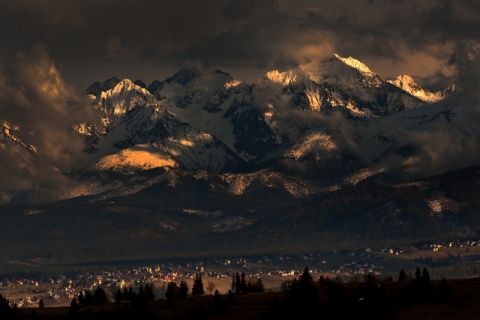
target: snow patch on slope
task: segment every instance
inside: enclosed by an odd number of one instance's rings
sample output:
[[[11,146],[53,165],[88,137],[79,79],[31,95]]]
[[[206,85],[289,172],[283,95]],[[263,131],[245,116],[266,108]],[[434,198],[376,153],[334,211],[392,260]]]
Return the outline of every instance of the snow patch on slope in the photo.
[[[338,147],[331,135],[319,132],[311,134],[305,138],[303,142],[296,145],[284,153],[285,156],[298,160],[303,157],[311,153],[312,151],[325,153],[326,154],[330,154],[339,148]]]
[[[301,198],[309,196],[317,192],[313,188],[302,181],[281,175],[281,174],[265,170],[246,174],[225,174],[221,176],[222,180],[227,183],[227,192],[232,195],[242,195],[247,194],[249,189],[254,190],[257,192],[261,189],[274,191],[275,190],[280,192],[284,191],[296,198]]]
[[[103,157],[95,166],[96,169],[101,170],[112,171],[126,173],[133,173],[139,171],[148,170],[156,168],[172,167],[177,167],[178,165],[175,160],[172,159],[171,156],[162,152],[158,149],[148,145],[136,145],[135,147],[122,150],[117,153]]]

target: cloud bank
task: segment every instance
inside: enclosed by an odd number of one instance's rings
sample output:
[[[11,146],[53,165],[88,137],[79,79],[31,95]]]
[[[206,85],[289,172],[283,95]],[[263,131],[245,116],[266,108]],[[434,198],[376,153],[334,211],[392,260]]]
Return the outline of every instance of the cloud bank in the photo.
[[[166,0],[162,1],[140,0],[100,0],[42,1],[21,0],[2,3],[0,14],[0,41],[9,45],[0,47],[0,56],[7,56],[19,51],[28,51],[37,41],[46,44],[57,63],[63,67],[68,81],[73,83],[80,92],[92,82],[114,76],[135,78],[143,78],[146,82],[167,77],[180,67],[191,64],[200,64],[208,68],[220,68],[242,79],[253,80],[272,68],[285,69],[335,51],[344,56],[352,56],[363,61],[383,77],[393,78],[402,73],[410,74],[425,84],[443,88],[451,82],[456,67],[448,63],[460,43],[480,41],[479,26],[480,4],[474,0],[445,1],[441,0],[428,0],[419,2],[382,0],[370,1],[267,0],[263,1],[245,0]]]
[[[22,189],[32,187],[39,183],[49,183],[66,180],[60,172],[67,172],[84,147],[82,138],[72,131],[72,125],[87,120],[93,121],[91,114],[92,110],[76,94],[72,87],[65,83],[44,46],[38,44],[28,53],[17,53],[14,59],[4,65],[0,74],[0,122],[10,128],[9,133],[14,135],[20,142],[7,138],[4,152],[0,152],[0,166],[5,169],[1,170],[2,189]],[[18,147],[22,143],[35,149]]]

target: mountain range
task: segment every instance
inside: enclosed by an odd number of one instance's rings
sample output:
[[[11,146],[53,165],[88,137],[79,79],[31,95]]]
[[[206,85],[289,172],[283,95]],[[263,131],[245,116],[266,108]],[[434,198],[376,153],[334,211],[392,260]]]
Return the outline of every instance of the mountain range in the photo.
[[[50,241],[60,242],[68,235],[89,234],[92,243],[104,243],[111,253],[107,258],[118,258],[118,249],[111,249],[118,239],[137,257],[181,253],[228,252],[239,246],[250,252],[300,248],[317,248],[318,244],[373,240],[414,239],[449,234],[457,236],[475,235],[480,223],[476,193],[471,190],[477,190],[479,131],[466,99],[451,86],[440,92],[429,92],[405,74],[387,82],[360,61],[335,55],[285,71],[273,70],[250,85],[220,70],[207,72],[192,68],[183,68],[169,78],[146,85],[143,81],[113,78],[93,84],[82,94],[95,116],[71,128],[84,140],[84,147],[69,171],[63,173],[72,183],[64,185],[45,184],[17,193],[3,192],[3,211],[8,213],[5,228],[10,228],[20,220],[30,229],[43,224],[41,217],[57,220],[55,232],[45,225],[43,233],[33,233],[39,238],[37,251],[44,251]],[[39,150],[11,124],[2,123],[0,143],[4,150],[13,146],[28,151],[33,159]],[[156,249],[150,246],[138,251],[145,241],[158,241],[164,243]],[[101,222],[106,229],[98,234],[88,227]],[[468,185],[471,192],[460,192]]]

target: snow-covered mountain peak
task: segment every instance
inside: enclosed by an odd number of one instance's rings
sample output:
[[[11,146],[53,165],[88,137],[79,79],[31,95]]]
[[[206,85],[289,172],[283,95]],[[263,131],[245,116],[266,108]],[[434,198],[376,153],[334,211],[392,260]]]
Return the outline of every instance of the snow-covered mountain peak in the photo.
[[[280,100],[271,99],[273,92],[264,105],[287,104],[297,109],[318,111],[324,113],[328,113],[335,109],[355,117],[381,116],[403,110],[416,108],[422,106],[424,102],[404,91],[391,85],[382,79],[361,62],[351,57],[343,58],[334,53],[330,57],[314,60],[290,70],[283,72],[275,70],[269,72],[255,84],[254,91],[261,97],[265,97],[268,91],[274,92],[280,85],[282,94]],[[271,110],[267,110],[268,115],[272,115]],[[261,101],[259,98],[254,101]]]
[[[165,80],[166,83],[177,83],[181,85],[186,85],[192,81],[194,79],[198,77],[202,74],[197,68],[193,67],[183,68],[183,67],[177,71],[174,75],[170,77]]]
[[[121,80],[117,77],[113,77],[106,80],[102,83],[98,82],[98,81],[94,83],[85,90],[84,94],[86,95],[91,94],[89,95],[97,96],[101,94],[101,92],[105,92],[109,90],[114,88]]]
[[[363,63],[351,57],[347,58],[343,58],[336,54],[331,55],[333,56],[323,59],[315,60],[305,64],[301,65],[296,68],[282,72],[275,70],[269,72],[263,77],[263,81],[268,81],[279,84],[283,86],[287,86],[292,84],[309,80],[319,84],[323,82],[332,82],[336,83],[341,82],[351,82],[359,76],[359,71],[362,76],[368,78],[371,82],[370,78],[379,77],[373,72]]]
[[[432,103],[437,102],[445,98],[448,94],[447,90],[443,91],[434,92],[434,93],[421,87],[421,86],[417,84],[411,76],[407,75],[400,75],[394,80],[389,80],[388,82],[397,87],[407,92],[421,100],[425,102]]]
[[[349,66],[350,66],[358,70],[365,76],[372,77],[376,75],[376,74],[369,69],[370,68],[360,61],[352,57],[344,58],[338,55],[339,54],[334,54],[334,57],[338,59]]]
[[[351,57],[347,58],[343,58],[336,54],[332,54],[331,56],[323,59],[314,60],[306,64],[300,65],[298,68],[294,69],[294,73],[302,75],[302,78],[308,79],[318,84],[323,83],[328,83],[336,85],[348,86],[354,83],[363,82],[375,87],[379,85],[383,81],[363,63]]]
[[[211,72],[201,72],[197,69],[193,67],[188,68],[182,68],[172,76],[163,81],[154,80],[148,87],[148,91],[160,100],[168,100],[173,94],[179,97],[178,101],[186,99],[185,103],[189,104],[194,102],[194,100],[198,102],[207,96],[214,95],[225,89],[227,90],[238,86],[245,82],[234,79],[230,74],[218,69]]]
[[[147,85],[140,79],[138,79],[133,82],[133,83],[138,86],[145,89],[147,88]]]
[[[245,82],[235,79],[228,73],[218,69],[217,69],[212,72],[214,79],[215,78],[219,79],[217,80],[223,83],[223,88],[228,90],[228,89],[236,87]]]
[[[296,82],[299,78],[299,75],[296,69],[292,70],[291,70],[284,72],[279,72],[278,70],[274,70],[267,73],[264,77],[264,79],[271,81],[271,82],[279,84],[283,86],[286,86]]]
[[[105,104],[105,110],[107,115],[121,115],[138,106],[155,105],[159,102],[145,89],[135,84],[130,79],[123,79],[113,88],[105,92],[102,92],[100,96],[101,102]]]
[[[130,79],[124,79],[120,81],[119,82],[115,87],[111,89],[111,93],[114,94],[131,91],[133,90],[141,92],[148,95],[149,94],[147,90],[129,80]]]

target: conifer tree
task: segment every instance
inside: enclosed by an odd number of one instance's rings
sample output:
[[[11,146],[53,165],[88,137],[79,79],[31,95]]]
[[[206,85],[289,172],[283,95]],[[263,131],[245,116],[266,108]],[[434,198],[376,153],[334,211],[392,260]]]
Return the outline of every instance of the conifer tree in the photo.
[[[197,287],[198,285],[198,291],[199,295],[203,295],[205,293],[202,279],[201,274],[198,274],[198,282]]]
[[[236,285],[235,276],[232,276],[231,290],[232,292],[235,291]]]
[[[176,299],[179,295],[179,288],[177,284],[172,281],[168,284],[168,285],[166,289],[165,296],[167,300],[171,300]]]
[[[222,299],[218,290],[215,290],[215,292],[213,298],[213,309],[215,313],[218,313],[222,311],[223,307],[223,303]]]
[[[8,300],[0,294],[0,319],[4,319],[2,318],[8,319],[11,315],[10,303],[9,300]]]
[[[312,306],[317,304],[318,300],[318,293],[317,288],[310,273],[308,266],[306,266],[299,280],[292,283],[291,291],[291,295],[292,301],[296,304],[298,304],[308,308]]]
[[[153,286],[148,283],[146,284],[145,285],[145,292],[146,298],[148,301],[152,301],[156,298],[155,297],[153,289]]]
[[[422,273],[419,267],[417,267],[415,274],[415,280],[420,280],[422,275]]]
[[[373,289],[373,288],[375,285],[375,280],[373,276],[369,273],[369,275],[368,273],[365,279],[365,282],[367,289]]]
[[[236,283],[236,291],[234,292],[238,293],[241,293],[241,282],[240,275],[237,271],[235,279]]]
[[[425,268],[424,267],[422,274],[422,284],[423,290],[426,296],[430,295],[432,290],[432,286],[430,277],[427,269]]]
[[[135,295],[133,291],[133,288],[130,286],[128,290],[128,301],[133,301],[135,299]]]
[[[93,298],[95,304],[101,304],[108,303],[108,298],[104,289],[100,287],[96,287],[98,288],[94,291]]]
[[[244,272],[242,270],[241,277],[241,292],[243,293],[247,293],[247,287],[246,276]]]
[[[84,301],[84,305],[89,306],[87,305],[92,305],[94,301],[92,294],[90,291],[86,291],[85,294]]]
[[[263,283],[261,279],[262,278],[258,278],[256,282],[255,281],[254,290],[256,292],[261,292],[261,293],[265,292],[265,288]]]
[[[146,300],[146,298],[143,286],[141,285],[140,284],[138,295],[139,300],[144,301]]]
[[[187,298],[189,289],[187,283],[182,279],[180,284],[179,293],[179,298],[181,299],[185,299]]]
[[[405,281],[406,279],[406,274],[403,268],[402,268],[399,274],[398,281]]]
[[[123,298],[123,297],[122,293],[120,289],[118,289],[116,293],[115,300],[116,303],[118,304],[122,302]]]
[[[79,319],[79,307],[76,298],[73,298],[71,302],[70,307],[68,314],[68,319]]]
[[[78,304],[81,305],[85,305],[85,297],[83,291],[81,291],[78,296]]]
[[[299,286],[305,288],[306,288],[314,286],[314,282],[309,270],[308,266],[306,266],[299,280]]]
[[[199,296],[204,294],[205,293],[204,291],[203,282],[200,274],[198,272],[195,277],[192,289],[192,296]]]
[[[431,282],[429,274],[427,269],[425,268],[424,267],[422,274],[422,279],[425,283],[429,283]]]

